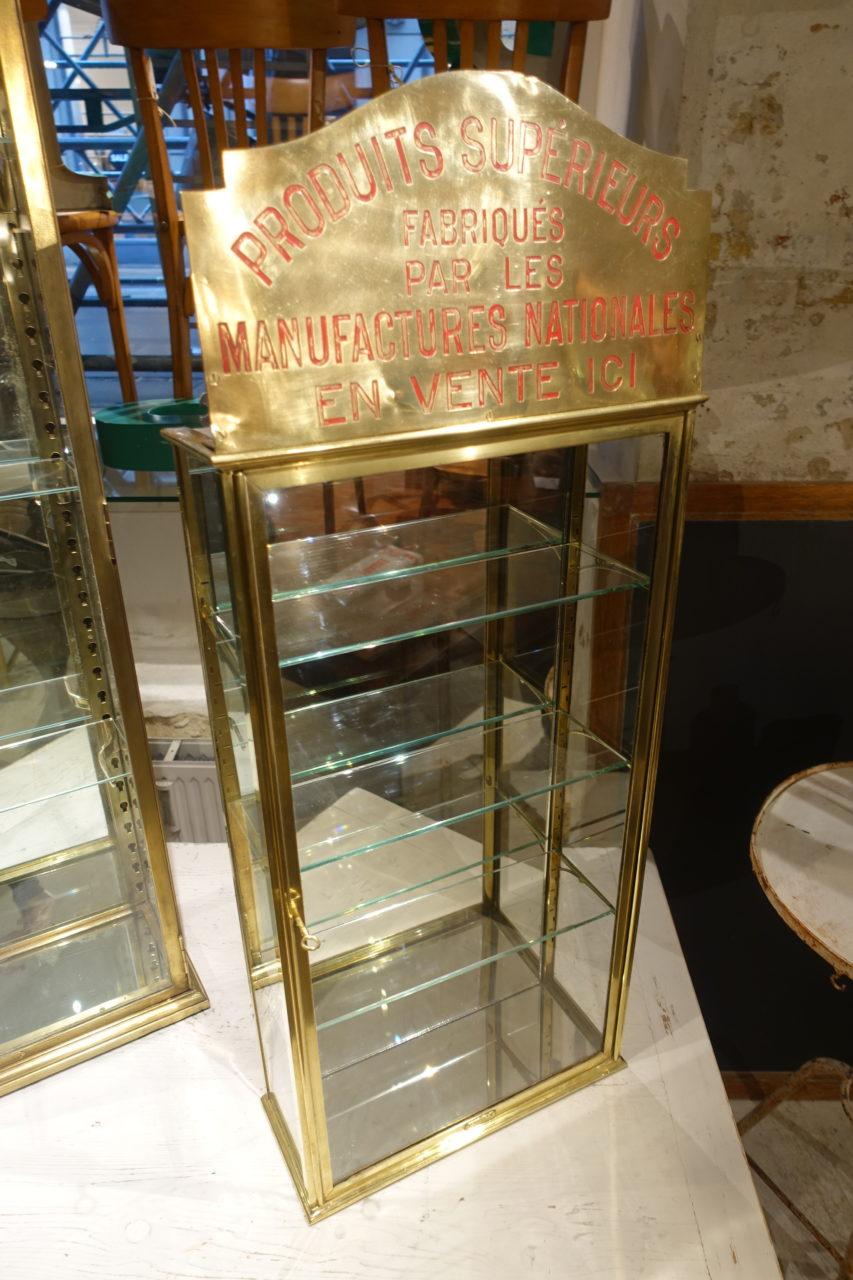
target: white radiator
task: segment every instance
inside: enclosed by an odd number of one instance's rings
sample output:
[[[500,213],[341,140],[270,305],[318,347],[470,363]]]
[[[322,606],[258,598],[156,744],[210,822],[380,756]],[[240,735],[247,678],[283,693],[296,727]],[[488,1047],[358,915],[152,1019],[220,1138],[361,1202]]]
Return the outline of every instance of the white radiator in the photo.
[[[155,781],[158,792],[167,839],[188,843],[218,843],[226,841],[226,831],[212,744],[208,741],[179,739],[170,741],[156,740],[150,741]]]

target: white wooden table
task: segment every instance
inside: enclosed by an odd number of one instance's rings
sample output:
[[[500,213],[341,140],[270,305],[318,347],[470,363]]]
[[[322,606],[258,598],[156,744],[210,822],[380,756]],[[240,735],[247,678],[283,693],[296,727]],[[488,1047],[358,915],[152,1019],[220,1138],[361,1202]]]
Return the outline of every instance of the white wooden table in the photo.
[[[211,998],[211,1010],[0,1101],[0,1275],[3,1280],[422,1280],[581,1280],[779,1280],[778,1267],[655,869],[648,872],[625,1047],[629,1068],[314,1226],[308,1228],[258,1099],[262,1082],[226,853],[221,845],[173,847],[188,946]]]
[[[815,767],[785,780],[766,800],[754,826],[750,853],[758,881],[780,915],[802,940],[829,963],[837,975],[853,976],[853,763],[833,763]]]

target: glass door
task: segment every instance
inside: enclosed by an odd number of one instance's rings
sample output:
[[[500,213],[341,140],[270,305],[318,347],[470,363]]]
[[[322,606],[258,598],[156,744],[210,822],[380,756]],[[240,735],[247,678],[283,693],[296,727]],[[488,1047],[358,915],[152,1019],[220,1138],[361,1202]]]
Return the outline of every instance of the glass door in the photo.
[[[610,966],[660,470],[661,436],[585,448],[565,448],[318,485],[279,488],[261,472],[250,477],[264,528],[289,777],[278,781],[290,807],[301,878],[301,941],[308,951],[333,1182],[601,1052],[609,998]],[[240,644],[233,596],[221,575],[209,622],[219,647]]]

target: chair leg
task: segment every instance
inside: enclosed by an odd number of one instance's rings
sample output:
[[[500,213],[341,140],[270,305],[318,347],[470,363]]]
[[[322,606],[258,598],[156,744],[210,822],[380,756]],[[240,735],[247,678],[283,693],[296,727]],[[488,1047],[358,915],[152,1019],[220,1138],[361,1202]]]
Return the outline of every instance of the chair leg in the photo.
[[[853,1076],[853,1069],[847,1064],[835,1059],[825,1058],[811,1059],[788,1077],[784,1082],[741,1118],[737,1125],[739,1135],[742,1137],[779,1105],[793,1097],[811,1078],[838,1078],[843,1099],[845,1089],[850,1090],[850,1081]]]
[[[419,514],[420,519],[431,516],[435,513],[436,499],[436,489],[438,481],[438,473],[435,467],[427,467],[423,478]]]
[[[367,515],[367,507],[364,481],[363,477],[355,477],[354,484],[357,508],[360,515]]]
[[[192,373],[190,343],[190,323],[189,316],[192,308],[188,305],[187,290],[188,283],[183,271],[180,257],[181,247],[173,245],[167,233],[163,231],[159,238],[160,258],[162,264],[167,303],[167,311],[172,365],[173,395],[178,399],[192,397]]]
[[[176,399],[190,398],[193,394],[190,343],[190,322],[183,305],[183,300],[168,298],[167,303],[170,342],[173,364],[173,392]]]
[[[323,482],[322,487],[322,492],[324,515],[324,533],[329,534],[335,532],[335,509],[334,486],[331,482]]]
[[[71,249],[87,269],[95,288],[99,300],[105,308],[108,317],[122,396],[125,401],[136,401],[137,393],[127,331],[112,228],[106,228],[95,231],[81,232],[63,239],[63,244]]]
[[[122,397],[125,402],[135,402],[138,398],[129,343],[114,236],[112,227],[94,233],[103,249],[111,284],[111,297],[103,303],[106,308],[110,327]]]

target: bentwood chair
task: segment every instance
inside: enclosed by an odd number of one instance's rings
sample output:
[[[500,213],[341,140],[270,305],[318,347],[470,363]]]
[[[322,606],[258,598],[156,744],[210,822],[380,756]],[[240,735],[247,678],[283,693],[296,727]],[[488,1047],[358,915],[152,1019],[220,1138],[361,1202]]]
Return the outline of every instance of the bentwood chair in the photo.
[[[221,183],[221,157],[223,150],[277,141],[282,135],[279,126],[270,127],[270,115],[276,107],[268,73],[268,51],[309,51],[309,75],[301,78],[306,132],[324,125],[328,115],[326,62],[328,49],[353,47],[355,23],[337,15],[331,0],[170,0],[101,0],[110,40],[128,49],[149,156],[160,251],[166,290],[175,397],[191,396],[190,316],[195,312],[185,253],[183,222],[179,209],[149,49],[179,50],[187,91],[188,119],[180,122],[194,135],[199,185],[208,189]],[[294,115],[290,93],[285,114]],[[334,97],[340,102],[341,85],[334,85]]]
[[[52,105],[43,60],[37,23],[48,19],[47,0],[23,0],[22,11],[30,70],[48,165],[61,243],[72,250],[84,266],[107,313],[122,398],[126,401],[135,401],[137,397],[115,246],[115,231],[121,215],[112,208],[106,179],[93,175],[75,173],[63,163],[52,114]]]
[[[460,17],[457,4],[450,0],[337,0],[338,12],[366,18],[373,95],[387,91],[392,84],[385,25],[385,19],[412,18],[432,25],[432,48],[436,72],[449,70],[452,61],[460,69],[509,69],[524,72],[526,64],[531,23],[570,23],[559,86],[572,101],[578,100],[588,21],[608,18],[612,0],[469,0],[463,7],[464,17]],[[515,21],[514,45],[511,52],[503,46],[501,27],[507,21]],[[458,38],[458,52],[451,48],[456,42]],[[483,36],[482,53],[478,36]]]

